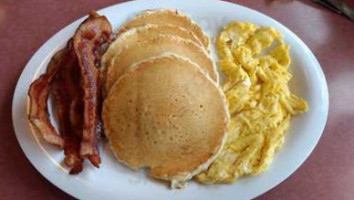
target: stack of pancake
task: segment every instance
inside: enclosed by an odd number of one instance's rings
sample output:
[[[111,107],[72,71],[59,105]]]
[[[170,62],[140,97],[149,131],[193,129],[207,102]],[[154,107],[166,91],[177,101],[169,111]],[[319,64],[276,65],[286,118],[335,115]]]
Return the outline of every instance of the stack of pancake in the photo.
[[[225,141],[229,118],[226,99],[218,84],[218,76],[209,52],[209,39],[203,32],[201,28],[188,17],[176,11],[166,10],[154,10],[143,12],[128,22],[118,31],[118,35],[102,58],[101,77],[103,84],[103,93],[105,97],[102,114],[105,132],[112,149],[118,160],[133,169],[148,167],[152,177],[170,181],[172,187],[183,187],[186,181],[207,168],[217,156]]]

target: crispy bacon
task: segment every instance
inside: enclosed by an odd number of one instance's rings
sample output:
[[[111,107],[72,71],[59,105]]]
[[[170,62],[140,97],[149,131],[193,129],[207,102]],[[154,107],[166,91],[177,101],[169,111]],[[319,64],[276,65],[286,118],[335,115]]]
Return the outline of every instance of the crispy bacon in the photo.
[[[29,110],[30,109],[28,117],[30,122],[36,130],[46,142],[57,146],[63,149],[64,145],[64,139],[59,135],[53,126],[50,121],[49,114],[47,107],[47,102],[50,92],[51,87],[51,83],[60,68],[62,64],[62,59],[65,53],[63,50],[56,53],[48,65],[47,71],[31,84],[28,94],[30,102]]]
[[[83,129],[78,127],[79,121],[75,122],[75,124],[70,120],[74,118],[80,119],[83,114],[82,112],[72,112],[72,105],[74,101],[77,106],[83,103],[80,98],[82,92],[80,85],[80,68],[77,62],[77,58],[74,51],[72,44],[72,40],[69,40],[68,44],[64,50],[65,54],[62,59],[63,64],[57,74],[52,84],[52,91],[53,101],[58,119],[61,134],[64,139],[64,153],[65,157],[64,161],[67,166],[71,167],[70,174],[76,174],[82,171],[82,167],[83,159],[81,158],[79,153],[80,149],[81,133],[78,133],[77,129]]]
[[[101,161],[98,149],[98,143],[100,139],[102,130],[100,116],[102,100],[100,92],[101,84],[99,80],[99,70],[101,57],[107,49],[109,44],[113,40],[111,26],[105,17],[101,16],[94,12],[91,12],[89,17],[80,25],[75,34],[64,49],[56,53],[49,64],[47,71],[31,84],[29,91],[30,104],[29,121],[33,126],[47,142],[58,146],[64,149],[65,158],[64,161],[67,166],[71,167],[70,174],[76,174],[82,171],[84,158],[88,158],[93,165],[98,167]],[[53,97],[53,103],[59,122],[59,135],[51,123],[47,106],[47,102],[50,91]]]
[[[100,131],[100,114],[101,104],[99,103],[101,100],[101,96],[100,92],[101,84],[99,81],[99,70],[101,57],[106,50],[111,41],[112,29],[109,22],[104,16],[99,16],[96,12],[91,12],[89,17],[79,26],[73,38],[74,47],[81,70],[83,94],[84,109],[83,126],[83,131],[80,152],[81,157],[88,157],[92,164],[98,167],[101,161],[99,156],[98,143],[101,134]]]

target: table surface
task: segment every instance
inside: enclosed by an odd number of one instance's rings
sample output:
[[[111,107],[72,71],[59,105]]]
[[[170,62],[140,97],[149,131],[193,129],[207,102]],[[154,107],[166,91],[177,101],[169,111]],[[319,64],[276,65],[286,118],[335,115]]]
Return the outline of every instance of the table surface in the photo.
[[[286,199],[290,200],[305,199],[354,199],[354,105],[354,22],[323,7],[306,0],[293,1],[289,0],[277,1],[264,0],[260,1],[239,1],[234,2],[264,13],[277,20],[292,30],[307,44],[317,57],[325,73],[329,88],[330,98],[330,109],[328,121],[323,135],[313,153],[299,169],[285,181],[265,194],[257,198],[261,200],[272,199]],[[0,199],[73,199],[71,197],[55,187],[39,174],[31,165],[23,153],[15,137],[12,125],[11,114],[11,105],[13,93],[17,80],[27,62],[35,52],[48,38],[71,22],[87,14],[90,9],[100,9],[121,2],[116,0],[59,0],[1,0],[0,5],[0,129],[0,172],[2,177],[0,183]],[[354,5],[354,0],[347,0],[347,4]]]

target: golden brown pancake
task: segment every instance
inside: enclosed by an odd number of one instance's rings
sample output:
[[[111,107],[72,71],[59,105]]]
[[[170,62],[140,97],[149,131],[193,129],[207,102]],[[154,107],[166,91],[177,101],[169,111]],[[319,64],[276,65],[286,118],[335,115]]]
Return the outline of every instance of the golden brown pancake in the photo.
[[[106,81],[106,76],[109,62],[115,55],[124,49],[124,47],[129,46],[147,39],[156,37],[161,34],[175,35],[184,39],[192,41],[199,45],[203,47],[202,43],[199,40],[194,33],[183,28],[177,26],[166,24],[157,25],[155,24],[150,24],[143,26],[130,29],[117,37],[115,41],[111,44],[106,52],[102,58],[100,72],[100,78],[103,83]],[[106,91],[103,92],[106,93]]]
[[[193,32],[198,38],[206,49],[209,49],[210,42],[208,37],[198,25],[189,17],[180,13],[176,10],[176,11],[165,9],[161,9],[157,10],[149,10],[142,13],[137,16],[131,20],[121,28],[119,32],[121,33],[126,31],[134,27],[142,26],[148,24],[169,24],[181,27],[187,30],[189,30]]]
[[[176,36],[168,35],[158,35],[157,37],[153,38],[134,44],[127,46],[120,52],[116,54],[109,65],[107,74],[105,88],[107,92],[114,83],[125,71],[129,67],[135,63],[146,59],[150,57],[157,56],[167,52],[173,53],[182,56],[189,58],[193,62],[199,65],[204,71],[210,75],[213,80],[217,82],[218,78],[218,74],[215,70],[213,61],[206,51],[195,43],[189,40],[184,39]]]
[[[138,63],[125,72],[113,86],[104,102],[103,111],[104,128],[112,149],[119,161],[134,169],[146,167],[150,169],[151,177],[172,181],[172,186],[179,187],[187,180],[208,167],[218,154],[224,143],[229,119],[226,99],[219,86],[192,61],[174,54],[168,54],[162,56],[151,58]]]

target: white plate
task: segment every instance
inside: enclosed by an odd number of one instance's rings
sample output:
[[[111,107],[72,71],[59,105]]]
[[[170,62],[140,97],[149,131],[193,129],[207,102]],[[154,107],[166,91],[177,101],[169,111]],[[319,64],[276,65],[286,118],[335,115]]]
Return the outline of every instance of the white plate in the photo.
[[[24,152],[30,161],[40,173],[55,185],[72,196],[81,199],[187,199],[248,199],[253,198],[269,190],[284,180],[290,175],[304,162],[316,145],[322,133],[326,122],[328,111],[328,92],[324,75],[318,62],[307,46],[292,32],[278,22],[256,11],[230,3],[220,1],[206,0],[202,2],[198,0],[145,0],[130,2],[116,5],[100,10],[100,14],[107,16],[115,29],[121,25],[130,17],[143,10],[158,8],[169,8],[176,9],[189,15],[212,37],[216,35],[221,27],[234,20],[249,21],[262,26],[271,26],[279,30],[283,33],[285,41],[291,45],[291,54],[293,61],[291,68],[294,77],[291,83],[291,88],[294,92],[308,101],[310,109],[306,114],[296,117],[292,120],[290,129],[286,135],[286,141],[282,149],[278,152],[270,169],[259,176],[243,178],[230,185],[218,185],[206,186],[192,183],[184,190],[170,190],[166,186],[151,180],[147,177],[143,170],[136,172],[130,170],[116,162],[106,145],[101,149],[102,164],[99,170],[86,163],[84,171],[76,176],[68,175],[67,170],[62,165],[63,153],[47,144],[40,142],[36,136],[30,132],[26,114],[27,91],[31,82],[41,73],[45,70],[47,64],[54,53],[64,47],[67,40],[71,37],[83,18],[79,19],[63,29],[47,41],[35,54],[27,64],[18,82],[14,95],[12,113],[15,132],[18,140]]]

